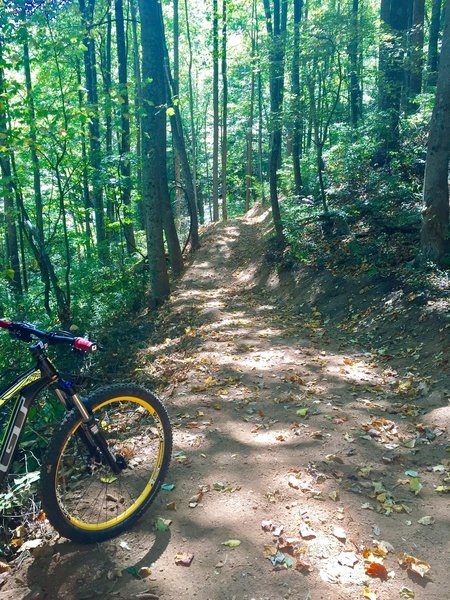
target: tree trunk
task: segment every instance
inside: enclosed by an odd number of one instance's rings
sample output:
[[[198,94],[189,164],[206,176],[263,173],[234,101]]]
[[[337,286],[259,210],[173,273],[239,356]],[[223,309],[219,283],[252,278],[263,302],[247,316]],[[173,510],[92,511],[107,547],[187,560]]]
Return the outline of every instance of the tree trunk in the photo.
[[[115,0],[116,35],[118,64],[119,91],[121,99],[120,106],[120,120],[121,118],[119,149],[120,155],[120,175],[121,201],[123,208],[123,229],[128,253],[132,254],[136,251],[131,204],[131,194],[132,186],[130,152],[130,119],[128,85],[128,75],[125,31],[123,9],[123,0]]]
[[[397,0],[390,2],[382,0],[381,11],[383,40],[380,46],[380,66],[379,70],[380,86],[380,92],[379,103],[380,109],[386,113],[386,117],[383,122],[380,133],[380,147],[377,160],[380,164],[386,164],[390,159],[390,154],[398,150],[399,146],[399,130],[402,93],[404,82],[404,56],[410,4],[410,0]]]
[[[91,207],[88,177],[88,166],[86,136],[86,127],[83,122],[81,134],[82,140],[81,145],[82,167],[83,206],[85,215],[84,219],[85,229],[85,247],[87,257],[90,258],[91,254]],[[84,103],[84,95],[82,89],[81,70],[79,62],[77,59],[77,65],[78,101],[78,107],[81,113]]]
[[[135,98],[134,102],[135,114],[136,140],[136,146],[137,166],[136,173],[138,196],[137,212],[138,222],[141,229],[145,228],[142,197],[142,169],[141,160],[142,156],[141,147],[141,118],[142,96],[141,74],[140,61],[140,52],[138,39],[137,22],[137,0],[130,0],[130,6],[132,30],[133,48],[133,65],[135,85]]]
[[[351,40],[348,47],[349,60],[350,64],[350,109],[351,123],[353,127],[357,126],[361,116],[360,111],[361,102],[360,101],[361,92],[358,74],[359,40],[359,25],[358,21],[359,17],[358,13],[359,7],[359,0],[352,0],[351,25]]]
[[[281,245],[285,243],[278,197],[278,171],[281,159],[282,121],[282,109],[284,86],[284,62],[287,13],[288,0],[273,0],[273,15],[271,9],[270,0],[264,0],[264,5],[266,17],[266,26],[269,37],[270,81],[270,98],[271,132],[269,166],[269,182],[271,206],[277,241]]]
[[[162,165],[161,156],[165,156],[165,142],[166,118],[165,111],[160,109],[165,102],[164,59],[164,44],[158,0],[139,0],[139,8],[141,20],[141,28],[143,95],[142,135],[143,169],[143,200],[147,234],[147,244],[152,300],[155,305],[161,304],[168,296],[170,292],[164,249],[161,207],[162,202],[161,187],[161,171]]]
[[[106,237],[101,166],[102,161],[101,156],[100,122],[99,115],[96,60],[94,39],[91,34],[94,16],[95,0],[83,0],[79,0],[80,11],[82,16],[82,23],[85,31],[84,44],[85,48],[84,55],[85,72],[88,106],[90,114],[89,129],[89,158],[92,175],[92,198],[94,207],[97,242],[97,250],[99,258],[102,262],[106,262],[109,254]]]
[[[219,130],[219,47],[218,24],[218,0],[213,0],[213,164],[212,168],[213,172],[213,221],[219,221]]]
[[[432,0],[432,10],[429,34],[427,66],[428,70],[428,77],[427,82],[429,86],[435,86],[437,81],[438,61],[438,46],[441,16],[441,12],[442,0]]]
[[[198,193],[197,178],[197,137],[194,118],[194,97],[192,72],[193,66],[193,54],[191,37],[190,32],[190,25],[187,0],[184,0],[186,24],[186,33],[189,51],[188,77],[189,95],[189,105],[190,125],[191,143],[192,165],[192,177],[194,192],[195,203],[197,207],[200,225],[204,223],[204,208],[203,201],[200,194]]]
[[[252,188],[252,171],[253,149],[253,128],[254,116],[255,94],[255,74],[256,66],[255,62],[256,58],[256,25],[257,13],[256,0],[253,0],[252,5],[252,20],[251,25],[252,29],[251,34],[251,57],[250,66],[251,70],[250,89],[250,98],[249,117],[247,125],[246,148],[246,171],[245,186],[246,190],[245,201],[245,211],[249,211]]]
[[[450,6],[446,8],[444,29],[437,83],[435,104],[430,124],[424,184],[424,206],[422,232],[422,252],[426,258],[439,261],[450,251],[449,230],[449,191],[448,178],[450,151]]]
[[[222,54],[221,58],[222,72],[222,142],[221,155],[222,201],[222,217],[223,221],[227,221],[228,216],[227,201],[227,168],[228,122],[228,90],[227,67],[227,0],[222,0]]]
[[[0,38],[0,98],[2,98],[0,105],[0,167],[2,179],[0,188],[3,199],[6,230],[6,248],[7,260],[8,278],[14,291],[19,294],[23,293],[22,286],[16,223],[16,212],[14,202],[14,192],[8,146],[9,142],[6,109],[4,101],[6,97],[6,88],[2,63],[2,41]]]
[[[191,249],[195,250],[200,247],[198,229],[198,218],[193,181],[186,150],[182,120],[178,102],[173,103],[173,79],[171,74],[168,49],[165,40],[163,14],[161,9],[160,16],[164,47],[163,49],[164,55],[164,69],[165,83],[166,105],[170,110],[170,122],[174,147],[185,186],[191,220],[190,233]],[[180,249],[176,259],[178,263],[176,271],[180,273],[183,267],[182,254]],[[167,198],[169,198],[168,191]]]
[[[295,196],[300,197],[303,190],[303,185],[300,164],[300,160],[302,153],[302,147],[301,132],[303,116],[301,114],[300,77],[299,69],[300,65],[300,28],[303,4],[303,0],[294,0],[294,26],[293,45],[292,72],[292,86],[293,108],[292,154],[295,189]]]
[[[410,99],[408,107],[410,111],[418,110],[420,105],[414,98],[422,92],[422,86],[424,55],[423,51],[424,39],[424,28],[425,0],[413,0],[412,23],[412,27],[410,37],[410,51],[409,74],[409,97]]]

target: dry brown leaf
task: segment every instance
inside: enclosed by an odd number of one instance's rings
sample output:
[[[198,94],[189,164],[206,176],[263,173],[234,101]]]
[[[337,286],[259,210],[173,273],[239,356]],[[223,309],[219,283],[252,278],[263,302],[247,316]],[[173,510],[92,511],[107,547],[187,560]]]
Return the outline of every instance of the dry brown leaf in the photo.
[[[194,555],[195,554],[191,553],[178,552],[175,557],[175,564],[178,565],[182,566],[189,567],[193,561]]]
[[[419,574],[421,577],[425,577],[431,569],[431,565],[425,561],[416,558],[416,557],[403,553],[399,558],[400,565]]]
[[[387,569],[382,563],[378,562],[365,562],[365,573],[372,577],[377,577],[383,580],[387,580],[388,576]]]

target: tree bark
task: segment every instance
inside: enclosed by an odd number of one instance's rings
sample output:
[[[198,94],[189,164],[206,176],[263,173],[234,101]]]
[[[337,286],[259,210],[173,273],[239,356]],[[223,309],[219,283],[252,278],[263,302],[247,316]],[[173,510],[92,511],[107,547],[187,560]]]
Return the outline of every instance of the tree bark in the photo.
[[[358,74],[359,41],[359,13],[359,0],[352,0],[351,23],[351,39],[348,48],[350,67],[350,109],[351,123],[353,127],[357,126],[361,116],[360,112],[361,100],[360,102],[361,91]]]
[[[155,305],[161,304],[168,296],[170,292],[169,281],[165,258],[161,206],[162,202],[161,187],[161,171],[162,166],[161,156],[166,154],[165,141],[166,119],[165,110],[160,110],[165,102],[164,59],[164,45],[158,0],[139,0],[139,7],[141,22],[143,115],[142,119],[143,185],[143,201],[146,224],[148,256],[152,299]]]
[[[380,147],[376,161],[383,165],[389,162],[391,153],[397,151],[399,146],[399,136],[400,114],[402,94],[405,77],[404,72],[404,56],[410,4],[411,0],[382,0],[381,7],[382,30],[383,38],[380,44],[379,89],[379,107],[386,115],[380,130]]]
[[[92,198],[94,207],[97,242],[97,250],[99,258],[102,262],[106,262],[109,255],[106,236],[101,168],[101,149],[100,126],[97,83],[97,72],[94,39],[91,35],[95,8],[95,0],[79,0],[79,5],[82,18],[82,23],[85,31],[84,44],[85,48],[84,55],[85,73],[88,105],[90,113],[89,130],[89,159],[92,172]]]
[[[131,195],[132,187],[130,153],[130,118],[128,84],[128,74],[125,30],[123,8],[123,0],[115,0],[116,35],[117,47],[119,91],[121,99],[120,106],[120,118],[121,122],[120,129],[119,154],[120,153],[119,161],[121,196],[121,201],[123,208],[123,229],[128,253],[132,254],[136,251],[136,247],[131,206]]]
[[[213,0],[213,164],[212,168],[213,172],[213,221],[219,221],[219,46],[218,23],[218,0]]]
[[[293,47],[292,70],[292,83],[293,109],[292,154],[295,190],[295,196],[300,197],[303,190],[303,185],[300,164],[300,160],[302,153],[302,146],[301,133],[303,116],[301,114],[302,106],[300,91],[300,74],[299,70],[300,66],[300,27],[302,15],[303,0],[294,0],[294,24]]]
[[[273,12],[271,9],[270,0],[264,0],[267,32],[269,37],[270,81],[270,100],[271,132],[269,166],[269,182],[271,206],[277,241],[282,246],[285,242],[278,198],[278,171],[281,159],[282,117],[284,82],[284,63],[287,10],[288,5],[287,0],[273,0]]]
[[[427,258],[438,261],[444,257],[450,250],[449,231],[449,191],[448,178],[450,151],[450,7],[448,4],[445,16],[444,29],[437,83],[435,103],[430,124],[424,184],[424,207],[421,239],[423,255]]]
[[[8,278],[14,291],[20,295],[23,291],[22,286],[16,223],[16,213],[14,201],[14,192],[9,154],[8,145],[8,131],[6,109],[4,101],[6,97],[6,88],[2,63],[2,41],[0,38],[0,98],[2,98],[2,102],[0,102],[0,167],[2,179],[0,188],[4,204],[4,210],[6,229],[6,242],[7,268],[11,272]]]
[[[440,28],[442,0],[432,0],[432,9],[430,27],[429,33],[428,54],[427,60],[428,76],[427,80],[428,86],[435,86],[437,81],[438,59],[438,44]]]
[[[227,203],[227,163],[228,125],[227,121],[228,117],[228,90],[227,67],[227,0],[222,0],[222,55],[221,59],[222,71],[222,136],[221,159],[222,187],[222,217],[223,221],[227,221],[228,216]]]
[[[413,112],[418,109],[420,105],[414,98],[421,93],[422,87],[424,56],[423,50],[424,40],[424,27],[425,5],[425,0],[413,0],[412,23],[412,28],[410,36],[410,52],[409,75],[409,94],[410,100],[408,109]]]
[[[186,31],[189,53],[188,75],[189,97],[190,132],[191,136],[192,171],[192,177],[194,192],[195,203],[197,207],[200,225],[204,223],[204,208],[203,201],[198,189],[197,180],[197,135],[195,127],[194,114],[194,101],[193,78],[192,74],[193,66],[193,53],[190,29],[190,24],[187,0],[184,0],[186,27]]]

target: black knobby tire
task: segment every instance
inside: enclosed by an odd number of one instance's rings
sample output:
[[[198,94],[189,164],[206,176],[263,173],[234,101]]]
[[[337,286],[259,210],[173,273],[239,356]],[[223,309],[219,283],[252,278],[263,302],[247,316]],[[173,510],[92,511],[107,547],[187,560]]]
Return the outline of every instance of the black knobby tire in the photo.
[[[125,461],[126,466],[119,475],[114,475],[106,461],[91,453],[83,439],[80,415],[74,411],[69,413],[51,440],[41,468],[41,494],[44,511],[53,527],[66,538],[87,543],[97,542],[116,536],[128,528],[140,517],[153,501],[163,481],[169,466],[172,448],[172,434],[170,422],[165,408],[159,399],[149,391],[139,386],[117,384],[100,389],[84,402],[87,409],[93,413],[107,440],[112,453]]]

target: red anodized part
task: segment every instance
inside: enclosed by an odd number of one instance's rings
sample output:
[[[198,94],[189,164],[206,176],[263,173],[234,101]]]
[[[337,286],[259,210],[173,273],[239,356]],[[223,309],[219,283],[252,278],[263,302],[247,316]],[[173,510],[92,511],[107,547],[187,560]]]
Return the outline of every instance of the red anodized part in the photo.
[[[77,337],[79,338],[75,338],[74,345],[75,348],[86,352],[96,350],[97,345],[86,338]]]
[[[0,319],[0,327],[2,328],[9,329],[12,325],[13,324],[11,321],[4,319]]]

